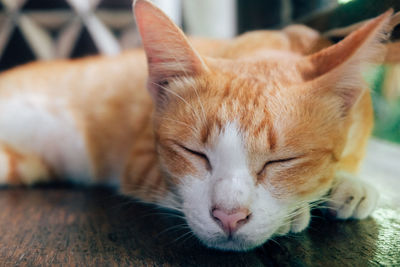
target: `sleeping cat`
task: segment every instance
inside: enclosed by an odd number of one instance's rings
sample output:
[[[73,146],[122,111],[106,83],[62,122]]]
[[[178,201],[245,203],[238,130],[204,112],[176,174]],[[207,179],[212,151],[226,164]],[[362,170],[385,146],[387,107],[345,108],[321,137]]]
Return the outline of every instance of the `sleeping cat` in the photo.
[[[137,0],[134,4],[134,11],[144,48],[126,52],[114,57],[92,57],[78,60],[31,63],[0,74],[0,182],[6,184],[30,184],[68,178],[80,182],[117,182],[123,194],[182,212],[191,230],[206,246],[226,250],[249,250],[262,244],[275,235],[302,231],[309,225],[311,205],[325,200],[331,215],[341,219],[364,219],[374,210],[378,197],[376,190],[355,176],[373,123],[370,94],[361,76],[361,69],[367,62],[378,62],[385,52],[381,42],[387,39],[392,27],[392,10],[366,23],[339,43],[320,50],[327,45],[318,33],[304,26],[290,26],[281,31],[261,31],[248,33],[229,41],[196,39],[189,41],[182,32],[162,11],[146,0]]]

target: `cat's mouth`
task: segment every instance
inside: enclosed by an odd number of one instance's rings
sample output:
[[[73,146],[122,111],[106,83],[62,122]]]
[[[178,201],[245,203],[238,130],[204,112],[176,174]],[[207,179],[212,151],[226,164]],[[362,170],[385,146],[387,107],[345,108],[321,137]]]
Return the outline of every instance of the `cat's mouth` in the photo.
[[[273,234],[273,231],[264,232],[266,231],[255,233],[253,230],[257,228],[254,224],[253,226],[243,231],[244,229],[234,233],[230,234],[214,229],[210,227],[206,230],[202,229],[201,225],[194,225],[188,221],[188,223],[194,234],[200,241],[203,244],[207,247],[220,250],[229,251],[248,251],[260,246],[266,242]]]

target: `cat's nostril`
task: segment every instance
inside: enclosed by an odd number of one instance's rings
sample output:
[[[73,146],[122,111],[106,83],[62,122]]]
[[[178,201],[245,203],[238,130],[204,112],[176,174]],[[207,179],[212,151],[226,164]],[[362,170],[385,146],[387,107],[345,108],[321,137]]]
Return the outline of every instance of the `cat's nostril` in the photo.
[[[214,208],[212,211],[212,215],[213,219],[217,222],[228,235],[230,235],[235,232],[236,232],[239,227],[248,222],[251,216],[251,215],[248,209],[244,208],[238,209],[233,210],[235,211],[228,211],[218,208]]]

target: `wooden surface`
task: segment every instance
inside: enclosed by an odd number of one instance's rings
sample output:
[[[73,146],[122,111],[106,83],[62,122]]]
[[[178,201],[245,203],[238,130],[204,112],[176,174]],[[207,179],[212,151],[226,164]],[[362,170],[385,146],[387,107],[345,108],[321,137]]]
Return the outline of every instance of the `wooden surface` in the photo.
[[[304,233],[276,239],[254,251],[246,253],[226,253],[207,249],[198,243],[194,237],[186,234],[187,230],[178,226],[183,223],[179,218],[154,207],[133,202],[126,198],[117,195],[113,190],[99,187],[48,186],[28,189],[20,188],[0,188],[0,266],[44,266],[53,265],[76,266],[380,266],[400,266],[400,203],[398,199],[400,187],[400,179],[393,179],[388,182],[382,178],[374,180],[384,192],[381,203],[371,218],[361,221],[336,222],[325,220],[319,212],[314,212],[313,222],[308,230]],[[366,160],[374,159],[374,155],[382,156],[378,150],[374,143]],[[374,165],[374,170],[380,168]]]

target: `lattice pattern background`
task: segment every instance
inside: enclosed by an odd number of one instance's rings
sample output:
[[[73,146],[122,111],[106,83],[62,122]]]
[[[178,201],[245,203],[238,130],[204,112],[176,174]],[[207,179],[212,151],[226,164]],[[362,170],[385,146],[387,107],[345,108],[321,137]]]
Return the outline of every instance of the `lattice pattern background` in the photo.
[[[133,19],[131,10],[132,0],[0,0],[0,71],[23,63],[37,59],[45,60],[57,58],[78,57],[97,53],[114,54],[124,49],[139,45],[140,39]],[[229,38],[239,33],[255,29],[280,28],[290,23],[305,23],[322,31],[336,27],[341,27],[376,15],[386,10],[392,5],[400,9],[399,0],[353,0],[349,5],[354,1],[353,10],[345,5],[341,9],[338,0],[270,0],[266,1],[230,0],[152,0],[160,7],[179,25],[190,35],[198,35],[219,38]]]
[[[11,56],[22,57],[23,62],[35,59],[47,59],[73,57],[100,52],[106,54],[114,54],[125,48],[136,46],[140,43],[131,12],[131,0],[46,0],[0,0],[2,7],[0,15],[0,68],[3,69],[20,63],[7,58]]]

